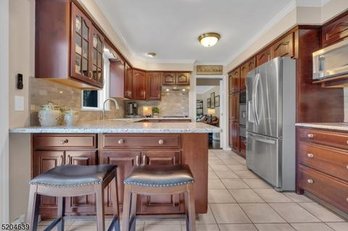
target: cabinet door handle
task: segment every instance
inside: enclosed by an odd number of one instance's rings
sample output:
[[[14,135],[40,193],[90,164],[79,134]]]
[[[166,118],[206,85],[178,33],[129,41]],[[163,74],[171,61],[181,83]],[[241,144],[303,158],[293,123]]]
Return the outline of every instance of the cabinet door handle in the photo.
[[[310,133],[308,133],[307,136],[309,138],[313,138],[314,136],[314,134]]]
[[[124,139],[119,139],[118,142],[118,144],[124,144],[125,143]]]
[[[135,159],[135,165],[138,166],[140,165],[140,154],[138,154]]]
[[[163,139],[159,139],[158,142],[158,144],[162,145],[163,143],[164,145],[164,140]]]
[[[69,140],[67,139],[63,139],[65,140],[61,140],[61,144],[65,144],[69,143]]]
[[[314,156],[315,155],[311,153],[307,153],[307,157],[309,158],[313,158]]]
[[[72,164],[71,156],[69,154],[67,157],[67,164]]]
[[[346,202],[348,202],[348,196],[346,199]]]
[[[348,170],[348,165],[346,165],[346,169]]]
[[[64,155],[61,155],[60,157],[61,161],[60,165],[64,165]]]
[[[309,184],[313,184],[314,182],[314,180],[312,179],[307,179],[307,183]]]
[[[146,161],[147,163],[147,159],[146,155],[143,154],[142,159],[141,167],[142,166],[143,166],[147,165]]]

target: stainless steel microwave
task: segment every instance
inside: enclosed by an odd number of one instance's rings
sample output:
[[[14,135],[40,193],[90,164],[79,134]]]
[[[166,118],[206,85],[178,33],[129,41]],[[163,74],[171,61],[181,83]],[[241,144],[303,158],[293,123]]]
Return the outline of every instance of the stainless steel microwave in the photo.
[[[320,80],[328,78],[339,77],[344,76],[348,76],[348,40],[344,40],[340,42],[325,48],[317,51],[313,53],[313,80]]]

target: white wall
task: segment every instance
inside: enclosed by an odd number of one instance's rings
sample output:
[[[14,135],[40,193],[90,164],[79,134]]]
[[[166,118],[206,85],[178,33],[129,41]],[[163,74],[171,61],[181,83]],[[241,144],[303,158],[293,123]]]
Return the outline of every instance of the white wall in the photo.
[[[10,68],[8,77],[9,87],[8,87],[10,94],[8,104],[10,119],[9,127],[19,127],[28,126],[30,121],[29,104],[29,78],[34,76],[34,63],[35,59],[34,50],[35,46],[34,42],[35,36],[35,0],[10,0],[9,6],[10,18],[10,31],[9,52]],[[10,220],[12,221],[19,216],[24,214],[27,207],[28,191],[29,189],[28,184],[31,174],[31,144],[29,135],[11,135],[9,144],[10,158],[9,162],[10,172],[10,196],[9,200],[10,206]],[[24,96],[24,111],[14,111],[14,96]],[[17,73],[23,73],[24,90],[16,90],[16,77]]]
[[[0,117],[0,224],[9,222],[9,157],[8,145],[9,113],[9,109],[8,100],[9,94],[8,90],[9,82],[9,57],[8,59],[9,53],[9,0],[1,0],[0,3],[0,67],[0,78],[1,82],[0,87],[0,106],[1,110]]]

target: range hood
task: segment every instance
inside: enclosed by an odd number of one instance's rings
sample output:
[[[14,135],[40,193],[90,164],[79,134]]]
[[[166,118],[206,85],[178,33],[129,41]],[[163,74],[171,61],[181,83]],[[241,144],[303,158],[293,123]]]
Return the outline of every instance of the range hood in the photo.
[[[163,85],[162,88],[162,90],[160,91],[165,92],[189,92],[190,88],[189,86],[182,86],[178,85],[172,86],[167,86]]]

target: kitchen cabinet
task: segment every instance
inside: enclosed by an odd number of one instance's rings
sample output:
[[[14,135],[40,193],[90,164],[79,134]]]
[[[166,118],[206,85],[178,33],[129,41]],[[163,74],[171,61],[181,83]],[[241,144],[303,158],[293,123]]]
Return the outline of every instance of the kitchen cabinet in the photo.
[[[236,68],[236,69],[231,72],[230,71],[229,78],[229,90],[230,94],[235,93],[233,92],[238,92],[240,89],[240,68]]]
[[[305,191],[309,192],[324,201],[344,212],[348,212],[348,148],[347,144],[348,138],[348,133],[335,131],[298,127],[297,132],[297,192],[302,193]]]
[[[322,47],[326,47],[342,40],[348,37],[348,13],[343,13],[345,14],[340,15],[323,25],[322,30]]]
[[[271,61],[271,49],[268,47],[256,54],[256,66],[259,66],[269,61],[270,59]]]
[[[58,166],[67,164],[90,165],[94,165],[97,163],[96,140],[96,135],[65,135],[51,134],[49,135],[33,135],[33,176],[36,176],[53,168]],[[77,214],[81,213],[88,214],[93,214],[95,210],[95,197],[92,195],[78,197],[68,198],[66,202],[66,214]],[[44,218],[54,217],[56,215],[57,205],[57,201],[55,197],[51,197],[41,196],[41,202],[40,209]]]
[[[133,69],[132,78],[132,92],[133,96],[132,99],[139,100],[146,100],[146,75],[145,71],[137,70]]]
[[[243,91],[246,89],[246,79],[249,72],[255,68],[255,58],[253,57],[247,61],[243,64],[241,65],[240,70],[240,90]]]
[[[163,75],[163,79],[162,81],[163,85],[190,85],[190,73],[182,72],[164,72]]]
[[[77,7],[74,2],[53,0],[49,1],[43,0],[37,0],[36,3],[35,58],[35,76],[38,78],[51,78],[62,83],[81,88],[103,88],[103,60],[104,38],[89,16],[88,16]]]
[[[146,72],[147,86],[146,84],[147,99],[150,100],[160,100],[161,98],[162,77],[162,73],[160,72]]]
[[[110,60],[110,76],[109,74],[110,79],[110,83],[109,87],[110,93],[110,97],[121,97],[121,98],[125,97],[125,88],[126,84],[125,82],[126,78],[126,74],[125,63],[121,60]]]
[[[124,97],[130,99],[134,98],[133,97],[133,71],[131,67],[126,63],[125,66],[125,71],[124,88]]]
[[[288,33],[287,35],[280,39],[275,42],[271,47],[271,56],[272,58],[281,57],[288,57],[293,58],[294,56],[294,33]]]
[[[233,94],[229,96],[230,100],[230,120],[234,122],[239,122],[239,93],[233,93]]]

